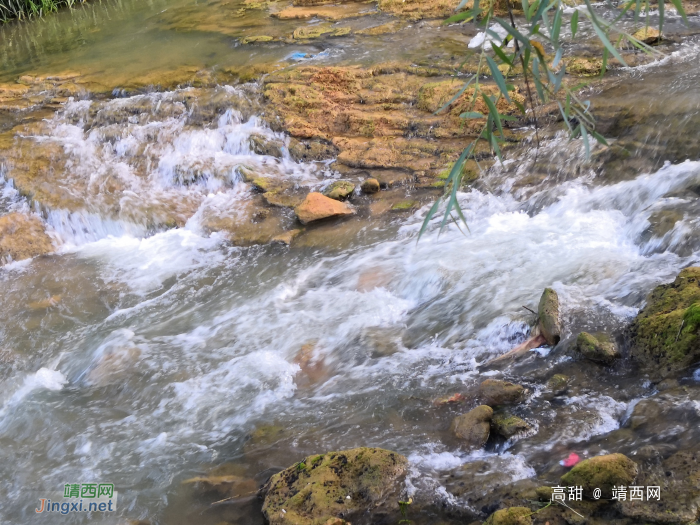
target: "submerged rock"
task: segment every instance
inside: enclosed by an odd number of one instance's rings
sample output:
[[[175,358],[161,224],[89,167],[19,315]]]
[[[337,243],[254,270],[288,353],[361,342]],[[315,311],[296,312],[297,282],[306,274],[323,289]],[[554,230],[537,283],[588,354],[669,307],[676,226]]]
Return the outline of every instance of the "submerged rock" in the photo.
[[[451,424],[451,432],[458,438],[463,441],[466,446],[470,448],[481,448],[485,444],[489,437],[490,431],[490,424],[493,414],[493,409],[485,404],[477,407],[465,414],[456,417]]]
[[[541,297],[538,308],[539,323],[540,331],[550,345],[556,345],[559,341],[561,337],[561,329],[559,313],[559,301],[557,292],[551,288],[546,288]]]
[[[531,525],[533,511],[526,507],[510,507],[512,508],[502,509],[495,512],[489,516],[484,525]]]
[[[599,456],[582,461],[573,467],[568,473],[561,477],[561,484],[568,486],[577,486],[582,487],[585,496],[591,497],[595,488],[601,489],[603,498],[612,498],[612,486],[625,486],[633,485],[638,472],[638,465],[626,456],[619,453]]]
[[[365,522],[387,512],[398,511],[398,499],[402,481],[407,469],[408,461],[403,455],[383,449],[362,447],[349,450],[309,456],[300,462],[273,476],[260,491],[265,494],[262,512],[271,525],[322,525],[337,518],[347,519],[356,524]],[[371,519],[367,511],[372,513]]]
[[[661,41],[661,37],[660,32],[656,29],[652,27],[644,27],[632,34],[632,37],[648,45],[652,45],[657,43]]]
[[[376,193],[380,191],[380,184],[378,180],[374,178],[367,178],[361,185],[361,189],[364,193],[368,194],[372,194]]]
[[[340,180],[332,183],[323,193],[327,197],[337,200],[344,200],[350,197],[355,190],[355,186],[352,182],[344,180]]]
[[[647,304],[634,320],[630,328],[630,356],[655,378],[661,378],[685,369],[700,359],[700,339],[697,332],[700,327],[700,267],[691,267],[683,269],[673,283],[656,287],[648,297]]]
[[[568,387],[569,378],[565,375],[561,374],[555,374],[547,381],[546,388],[550,393],[556,396],[565,393]]]
[[[496,411],[491,420],[491,429],[496,433],[508,439],[521,432],[524,432],[530,429],[530,425],[523,419],[514,415],[507,411]]]
[[[608,365],[621,356],[615,343],[607,341],[602,341],[587,332],[581,332],[577,338],[576,343],[576,349],[587,359],[604,364]]]
[[[526,391],[523,386],[502,380],[488,379],[479,384],[479,392],[484,403],[490,406],[509,405],[516,404],[524,399]]]
[[[349,216],[355,214],[355,210],[348,205],[325,196],[317,192],[310,192],[301,204],[295,208],[295,212],[301,223],[305,225],[312,222],[328,218]]]
[[[48,253],[53,251],[52,241],[45,231],[42,222],[37,216],[19,213],[11,213],[0,217],[0,264],[21,260]]]

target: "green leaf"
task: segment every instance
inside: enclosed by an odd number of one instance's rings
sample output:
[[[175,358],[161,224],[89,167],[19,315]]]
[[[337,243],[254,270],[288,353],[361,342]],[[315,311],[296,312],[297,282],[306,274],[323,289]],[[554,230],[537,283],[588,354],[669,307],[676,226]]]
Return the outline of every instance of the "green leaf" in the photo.
[[[492,73],[493,78],[499,88],[499,89],[508,102],[511,102],[506,85],[504,78],[493,59],[490,57],[486,57],[487,62]]]
[[[538,0],[533,3],[528,10],[526,18],[528,22],[531,22],[531,20],[534,14],[539,8],[540,4],[546,0]]]
[[[439,207],[441,199],[436,199],[436,200],[428,212],[424,220],[418,235],[417,242],[426,230],[428,226],[430,221],[437,211]]]
[[[529,11],[530,7],[529,6],[528,0],[521,0],[523,11],[527,18]],[[528,20],[529,22],[529,17]]]
[[[609,146],[609,145],[605,138],[599,134],[595,131],[591,129],[590,134],[601,144],[606,145],[604,146]]]
[[[533,25],[533,29],[532,33],[534,33],[534,27],[540,19],[545,11],[549,9],[552,6],[545,0],[541,0],[537,11],[531,22]]]
[[[578,22],[579,14],[578,10],[575,10],[572,16],[571,21],[572,41],[574,38],[578,28]]]
[[[459,22],[468,21],[472,20],[474,17],[474,10],[467,10],[469,11],[464,11],[454,15],[446,19],[442,24],[446,25]]]
[[[570,124],[568,116],[565,112],[559,101],[556,101],[558,105],[564,121],[568,129],[569,129],[570,135],[574,132],[573,131]]]
[[[552,32],[550,37],[552,42],[556,47],[559,41],[559,38],[562,21],[562,10],[557,7],[555,13],[553,24]]]
[[[440,232],[443,230],[452,209],[455,205],[459,206],[456,199],[456,195],[462,176],[462,168],[466,159],[473,149],[473,145],[470,145],[464,150],[453,166],[449,176],[447,180],[452,182],[452,188],[451,195],[448,201],[447,205],[440,228]]]
[[[469,119],[475,119],[482,118],[486,117],[481,113],[479,112],[466,112],[459,115],[460,118]]]
[[[625,66],[627,65],[613,45],[611,44],[604,31],[601,29],[596,20],[593,16],[589,16],[593,27],[600,40],[603,44],[618,61]],[[590,10],[592,11],[589,0],[586,0],[587,6],[588,4]]]
[[[580,129],[581,127],[581,132],[582,138],[584,142],[586,158],[588,161],[590,158],[590,147],[588,138],[588,134],[585,126],[581,124]]]
[[[457,94],[452,97],[448,102],[436,111],[435,110],[434,114],[438,114],[443,111],[447,108],[454,102],[464,93],[471,83],[471,82],[475,80],[476,76],[477,75],[473,75]]]
[[[546,99],[544,95],[544,90],[541,82],[539,70],[539,60],[536,56],[532,61],[533,67],[533,78],[538,96],[541,102],[546,102]]]
[[[528,38],[523,35],[518,30],[514,28],[509,24],[499,18],[496,18],[495,21],[501,25],[508,33],[525,45],[529,47],[530,43]]]
[[[500,148],[498,145],[498,141],[497,141],[495,136],[493,134],[491,137],[491,144],[493,149],[497,156],[497,157],[502,164],[502,160],[503,161],[501,153]]]
[[[639,18],[639,16],[641,9],[641,0],[636,0],[635,11],[634,21],[637,22]]]
[[[563,48],[560,47],[557,51],[555,55],[554,59],[552,63],[552,67],[555,68],[557,67],[562,57],[563,53]]]
[[[681,3],[681,0],[671,0],[671,1],[678,12],[681,16],[685,23],[688,24],[688,22],[686,14],[684,9]]]
[[[512,68],[513,66],[512,60],[508,58],[500,47],[495,45],[493,41],[492,40],[491,45],[491,46],[496,55],[506,64],[510,67]]]
[[[514,104],[515,104],[522,115],[526,115],[526,111],[524,105],[519,102],[515,100],[514,99]]]
[[[658,4],[659,16],[659,33],[662,33],[665,16],[665,11],[664,0],[659,0]]]
[[[496,124],[501,136],[505,138],[499,114],[493,101],[484,93],[481,94],[486,103],[489,109],[489,115],[493,120]]]

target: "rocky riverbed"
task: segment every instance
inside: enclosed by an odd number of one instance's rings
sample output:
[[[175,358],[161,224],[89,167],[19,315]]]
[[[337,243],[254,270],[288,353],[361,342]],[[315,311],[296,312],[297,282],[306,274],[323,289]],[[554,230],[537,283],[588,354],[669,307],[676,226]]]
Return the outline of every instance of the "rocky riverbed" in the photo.
[[[37,504],[33,496],[60,490],[65,482],[113,482],[120,495],[116,514],[102,516],[103,523],[332,525],[374,523],[484,523],[502,525],[609,523],[693,523],[699,519],[700,287],[698,92],[696,4],[688,3],[689,26],[670,11],[656,57],[626,49],[627,69],[616,63],[602,80],[594,34],[582,23],[583,43],[566,47],[567,83],[588,98],[610,147],[596,146],[587,161],[580,141],[567,141],[556,105],[539,108],[539,148],[535,148],[533,124],[502,100],[498,110],[516,118],[506,122],[505,162],[499,164],[485,147],[467,165],[459,197],[470,231],[433,221],[420,241],[417,236],[428,206],[442,194],[450,168],[482,123],[460,118],[473,91],[460,92],[467,74],[482,73],[485,90],[495,90],[469,44],[480,30],[473,24],[444,24],[455,6],[443,0],[355,3],[154,0],[149,2],[95,2],[48,20],[5,26],[0,90],[0,431],[1,515],[6,522],[26,523]],[[659,486],[660,500],[612,500],[613,487]],[[582,487],[581,500],[551,505],[554,487]],[[524,85],[516,70],[512,100],[523,101]],[[645,30],[631,15],[622,22],[630,30]]]

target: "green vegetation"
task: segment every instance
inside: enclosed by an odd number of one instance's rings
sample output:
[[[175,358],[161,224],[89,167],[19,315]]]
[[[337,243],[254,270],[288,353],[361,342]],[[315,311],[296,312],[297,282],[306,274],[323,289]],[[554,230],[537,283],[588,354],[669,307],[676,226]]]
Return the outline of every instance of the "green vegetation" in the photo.
[[[36,16],[43,16],[48,13],[57,11],[61,7],[71,7],[79,2],[83,2],[86,0],[0,0],[0,20],[4,22],[14,19],[24,19]]]
[[[592,139],[607,146],[605,138],[596,131],[596,120],[589,110],[590,102],[579,98],[576,87],[567,85],[564,79],[566,72],[585,70],[587,74],[604,76],[610,58],[622,65],[627,65],[619,51],[628,44],[649,54],[659,54],[646,42],[652,42],[648,35],[653,34],[658,42],[663,32],[665,0],[658,1],[659,22],[658,35],[649,28],[650,0],[622,0],[617,8],[618,16],[611,22],[597,15],[589,0],[569,17],[563,13],[569,6],[565,0],[463,0],[455,7],[459,14],[447,19],[446,23],[466,23],[473,20],[487,36],[481,50],[477,72],[467,79],[460,91],[434,113],[440,113],[448,109],[466,92],[472,103],[459,117],[466,119],[477,119],[483,122],[482,130],[465,149],[450,171],[443,196],[434,203],[425,218],[419,237],[423,234],[442,202],[446,203],[440,230],[450,221],[467,223],[456,197],[463,180],[463,165],[472,158],[478,166],[484,145],[502,162],[501,146],[507,141],[503,129],[507,120],[515,120],[513,116],[503,114],[497,109],[502,98],[518,107],[522,121],[534,123],[537,148],[539,144],[537,109],[548,103],[556,103],[571,139],[580,138],[589,159]],[[582,34],[578,27],[584,23],[593,31],[602,45],[601,57],[585,63],[564,59],[564,47]],[[645,33],[632,35],[622,30],[618,22],[629,13],[634,13],[635,21],[646,12],[646,28]],[[479,73],[487,71],[498,88],[494,94],[492,86],[482,86]],[[687,23],[681,0],[669,1]],[[561,29],[570,25],[570,37],[564,41]],[[506,32],[505,39],[492,29],[495,25]],[[520,89],[525,95],[522,103],[514,96]],[[515,11],[525,19],[516,23]],[[486,108],[484,112],[476,111],[477,105]],[[507,19],[497,16],[506,13]]]

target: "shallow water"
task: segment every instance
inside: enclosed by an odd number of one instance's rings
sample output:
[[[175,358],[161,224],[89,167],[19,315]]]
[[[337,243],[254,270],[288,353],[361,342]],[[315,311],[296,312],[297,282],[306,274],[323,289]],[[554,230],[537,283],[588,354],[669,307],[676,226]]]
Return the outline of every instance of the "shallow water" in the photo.
[[[565,352],[540,349],[501,373],[479,366],[519,344],[529,333],[530,314],[545,287],[552,286],[561,297],[565,330],[563,346],[581,330],[621,333],[654,285],[671,280],[681,268],[700,263],[697,215],[700,172],[697,149],[687,148],[688,159],[659,151],[644,160],[655,167],[618,179],[601,175],[582,163],[582,145],[555,134],[543,146],[543,157],[559,159],[553,178],[522,192],[514,184],[531,159],[527,153],[492,171],[478,188],[459,196],[470,227],[466,235],[451,225],[440,235],[437,222],[417,241],[424,209],[405,219],[369,223],[348,243],[323,247],[236,247],[206,228],[207,212],[238,212],[250,198],[241,181],[240,166],[254,166],[267,173],[280,172],[318,189],[335,176],[324,163],[295,163],[287,154],[280,160],[254,153],[249,146],[250,134],[285,140],[258,120],[258,94],[255,86],[228,86],[197,94],[201,111],[181,102],[193,88],[105,100],[68,101],[30,140],[56,145],[71,179],[64,191],[76,198],[95,187],[84,208],[41,210],[60,246],[56,254],[0,269],[0,479],[0,514],[5,523],[28,523],[39,498],[69,482],[111,482],[119,489],[118,517],[52,516],[51,523],[118,523],[124,519],[149,519],[154,523],[263,523],[254,497],[218,507],[181,482],[224,465],[237,475],[262,482],[268,474],[312,453],[364,445],[385,447],[407,455],[411,462],[407,493],[447,506],[453,519],[480,516],[476,503],[493,484],[536,478],[553,481],[561,474],[557,462],[575,450],[584,456],[614,450],[632,454],[651,438],[622,432],[636,402],[655,391],[652,384],[623,367],[593,374]],[[194,2],[96,2],[74,14],[65,13],[41,22],[47,28],[36,39],[58,38],[56,53],[34,53],[31,47],[5,51],[3,71],[10,77],[51,65],[98,67],[127,79],[154,67],[222,65],[257,60],[249,48],[234,47],[233,36],[164,31],[160,15]],[[538,432],[515,442],[491,443],[484,452],[463,453],[448,435],[449,422],[462,408],[433,406],[433,399],[472,388],[485,378],[502,376],[527,386],[533,394],[520,411]],[[680,51],[673,59],[623,73],[656,85],[674,73],[674,113],[696,110],[698,65]],[[564,371],[574,379],[567,398],[554,404],[545,399],[543,385],[552,373]],[[1,212],[29,207],[11,185],[12,163],[3,166]],[[66,49],[49,25],[67,23],[85,40]],[[213,118],[203,109],[205,97],[221,96],[229,110]],[[698,440],[697,414],[680,430],[680,443]],[[672,209],[679,218],[666,230],[655,228],[656,215]],[[116,200],[103,188],[108,179],[119,181],[121,196]],[[289,45],[263,48],[277,59],[288,55]],[[633,139],[652,143],[660,137],[641,129]],[[654,107],[653,92],[634,95]],[[686,122],[663,123],[687,134]],[[134,60],[146,47],[153,54]],[[310,359],[302,369],[304,346]]]

